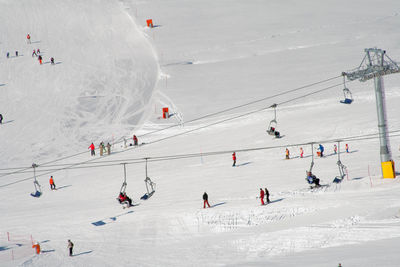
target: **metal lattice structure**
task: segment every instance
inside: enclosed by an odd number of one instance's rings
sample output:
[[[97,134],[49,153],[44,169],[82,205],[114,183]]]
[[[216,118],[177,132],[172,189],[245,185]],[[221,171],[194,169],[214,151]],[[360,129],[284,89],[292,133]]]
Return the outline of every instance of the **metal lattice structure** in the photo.
[[[363,82],[372,79],[376,77],[381,77],[385,75],[396,73],[400,72],[400,69],[396,62],[387,56],[386,51],[381,49],[375,48],[368,48],[364,50],[366,54],[365,55],[359,67],[351,71],[347,72],[343,72],[343,75],[347,77],[348,80],[352,81],[357,79]]]
[[[359,67],[349,72],[343,72],[342,75],[347,77],[348,80],[352,81],[357,79],[364,82],[374,78],[377,113],[378,115],[378,124],[380,144],[380,154],[383,176],[385,178],[395,178],[394,164],[391,158],[391,156],[387,126],[385,99],[383,76],[400,72],[400,69],[396,62],[394,61],[386,55],[386,51],[378,48],[368,48],[364,49],[365,55]]]

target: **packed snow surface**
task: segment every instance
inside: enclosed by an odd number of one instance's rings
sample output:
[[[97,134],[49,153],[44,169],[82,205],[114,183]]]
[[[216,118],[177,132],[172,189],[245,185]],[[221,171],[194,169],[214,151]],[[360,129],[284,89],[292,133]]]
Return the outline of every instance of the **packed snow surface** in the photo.
[[[0,112],[4,117],[0,130],[1,149],[0,166],[0,266],[328,266],[399,266],[400,258],[397,249],[400,239],[400,184],[398,179],[382,179],[373,81],[345,83],[353,94],[354,102],[350,105],[341,104],[343,87],[341,73],[358,67],[364,56],[364,48],[383,48],[393,60],[400,60],[400,2],[394,0],[372,1],[331,1],[159,0],[28,1],[0,0]],[[399,74],[385,76],[386,108],[392,158],[399,165],[400,95]],[[345,179],[339,184],[331,183],[339,173],[333,140],[344,139],[340,144],[340,160],[347,167]],[[115,200],[124,181],[124,166],[126,162],[126,192],[134,201],[134,207],[124,208]],[[322,188],[310,189],[305,179],[305,171],[309,168],[314,157],[313,171],[321,180]],[[277,102],[277,127],[283,137],[278,140],[265,132],[274,116],[273,109],[267,108]],[[155,184],[155,192],[146,200],[140,199],[146,192],[146,157],[147,175]],[[43,195],[36,198],[30,195],[35,192],[32,163],[38,164],[35,173]],[[100,157],[98,148],[101,141],[112,144],[111,154]],[[269,190],[271,203],[262,206],[259,197],[260,188]],[[208,192],[211,208],[203,209],[202,194]],[[74,257],[68,257],[67,239],[74,241]],[[325,146],[325,156],[320,158],[315,155],[319,142]],[[170,119],[162,119],[162,107],[169,107]],[[140,146],[130,146],[133,134],[138,135]],[[32,246],[38,241],[43,252],[37,256]],[[88,146],[94,142],[97,154],[91,158]],[[52,174],[58,190],[50,190],[49,178]],[[43,64],[31,52],[40,48]],[[236,150],[237,165],[232,168],[232,154]],[[153,29],[145,26],[148,19],[153,19]],[[285,148],[290,149],[290,160],[285,159]],[[304,158],[300,157],[299,148],[304,148]],[[346,143],[350,146],[348,153],[343,150]],[[56,64],[49,64],[52,56]]]

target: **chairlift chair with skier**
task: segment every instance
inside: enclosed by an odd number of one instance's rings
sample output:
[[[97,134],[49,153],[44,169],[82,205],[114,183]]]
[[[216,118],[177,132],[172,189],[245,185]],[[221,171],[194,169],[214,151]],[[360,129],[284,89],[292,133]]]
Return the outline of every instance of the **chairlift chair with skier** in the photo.
[[[266,131],[267,131],[268,134],[271,135],[275,136],[276,138],[280,138],[280,131],[279,133],[276,129],[277,125],[276,114],[276,110],[277,104],[273,104],[273,105],[269,106],[274,109],[274,119],[271,120]]]

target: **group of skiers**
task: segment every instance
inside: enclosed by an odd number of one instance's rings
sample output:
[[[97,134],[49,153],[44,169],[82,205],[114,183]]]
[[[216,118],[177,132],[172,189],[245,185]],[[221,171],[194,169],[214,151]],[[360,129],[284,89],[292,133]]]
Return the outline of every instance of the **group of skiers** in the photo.
[[[324,157],[324,153],[325,149],[323,145],[321,144],[319,144],[317,151],[317,156],[320,157]],[[290,152],[288,148],[286,148],[285,151],[285,157],[286,159],[290,159]],[[299,150],[300,158],[303,158],[304,156],[304,151],[302,147],[301,146]],[[334,154],[337,154],[337,151],[338,149],[336,144],[334,144],[333,150]],[[349,153],[349,148],[348,144],[345,144],[345,149],[346,153]]]
[[[111,144],[108,142],[106,146],[103,141],[101,143],[100,141],[99,148],[100,156],[103,156],[104,153],[107,153],[109,156],[111,153]],[[95,156],[95,146],[92,142],[91,144],[88,148],[91,152],[91,156]],[[134,144],[130,143],[130,146],[138,146],[138,139],[136,135],[133,135],[132,141],[133,139],[133,143]],[[124,147],[127,148],[127,140],[128,139],[124,138]]]
[[[107,152],[108,155],[112,154],[111,153],[111,145],[109,142],[105,147],[104,142],[100,142],[99,146],[100,156],[103,156],[104,152]],[[91,143],[91,144],[88,148],[91,152],[91,156],[95,156],[95,147],[93,143]]]
[[[69,256],[73,256],[73,249],[74,245],[70,239],[68,239],[67,243],[67,247],[69,252]],[[40,254],[41,252],[41,248],[39,242],[35,242],[32,246],[32,248],[34,248],[36,252],[36,254]]]

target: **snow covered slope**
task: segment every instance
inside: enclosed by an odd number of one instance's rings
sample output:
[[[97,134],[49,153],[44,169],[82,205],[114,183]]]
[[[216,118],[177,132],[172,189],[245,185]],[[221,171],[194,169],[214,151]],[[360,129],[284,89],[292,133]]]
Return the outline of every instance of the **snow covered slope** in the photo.
[[[4,215],[0,221],[0,266],[17,266],[326,266],[398,266],[400,261],[396,246],[400,239],[400,180],[381,180],[378,139],[347,140],[351,151],[341,154],[341,161],[347,166],[348,176],[340,185],[332,184],[333,178],[338,175],[337,156],[333,152],[333,143],[321,141],[376,133],[377,127],[373,82],[348,84],[356,101],[350,105],[339,104],[342,91],[340,72],[359,66],[365,47],[385,48],[393,59],[399,60],[399,2],[394,0],[374,1],[325,1],[165,0],[124,1],[53,1],[29,2],[1,1],[0,16],[9,18],[12,26],[0,26],[0,48],[11,51],[20,43],[23,57],[0,60],[0,88],[7,98],[1,102],[1,111],[10,122],[1,126],[0,136],[4,146],[0,176],[0,212]],[[125,148],[119,143],[114,145],[110,156],[90,157],[88,152],[47,164],[43,164],[74,152],[57,150],[66,148],[86,152],[88,143],[117,140],[131,133],[142,117],[144,125],[134,130],[143,146]],[[385,77],[389,131],[400,131],[400,74]],[[325,158],[315,158],[314,172],[325,187],[311,191],[303,178],[311,162],[311,146],[307,142],[322,142],[327,150]],[[127,162],[127,193],[137,205],[123,210],[115,199],[123,181],[123,162]],[[279,102],[277,117],[282,139],[275,139],[265,133],[267,124],[274,117],[271,109],[252,112],[269,106]],[[29,53],[36,44],[42,44],[46,61],[53,55],[60,64],[39,66]],[[37,175],[44,194],[39,198],[32,198],[32,169],[28,168],[33,161],[39,164]],[[156,191],[148,201],[139,199],[146,192],[144,157],[150,157],[147,168],[148,175],[156,184]],[[136,102],[136,93],[142,101],[137,105],[108,103],[127,82],[133,86],[123,93],[125,100]],[[391,138],[393,158],[399,165],[399,134],[393,133]],[[260,206],[259,188],[269,188],[272,204]],[[328,78],[332,80],[276,97],[271,96]],[[21,98],[21,109],[31,109],[34,120],[11,102],[12,96]],[[160,120],[162,106],[171,107],[173,115],[169,120]],[[44,253],[34,256],[30,236],[41,244]],[[69,257],[66,248],[68,238],[75,243],[74,257]],[[40,97],[27,90],[22,82],[29,84],[33,79]],[[202,194],[207,191],[212,209],[203,209]],[[50,191],[48,184],[49,175],[54,176],[58,191]],[[28,31],[38,43],[26,46],[24,37]],[[146,133],[182,122],[183,118],[184,125],[151,134]],[[263,98],[265,100],[224,112],[219,111]],[[134,62],[121,69],[118,60],[106,60],[114,57]],[[41,131],[61,124],[60,135]],[[23,132],[36,133],[26,146]],[[156,28],[145,28],[145,20],[152,18]],[[237,151],[237,167],[232,168],[232,151]],[[285,147],[291,150],[291,160],[284,160]],[[35,17],[11,15],[18,12],[30,14],[34,10]],[[125,112],[135,107],[129,114],[138,114],[131,122]],[[71,47],[87,61],[75,59]],[[75,40],[70,48],[62,36]],[[156,156],[186,155],[159,160]],[[126,82],[124,68],[133,70]],[[300,145],[306,150],[304,158],[299,157]],[[63,31],[57,30],[68,23],[74,25]],[[107,108],[113,109],[114,117],[108,117]],[[191,122],[213,112],[218,114]],[[77,35],[86,40],[81,47]],[[48,141],[51,134],[58,147]],[[27,169],[7,169],[16,165]],[[38,16],[39,10],[50,15]],[[195,157],[186,156],[195,153],[203,154]],[[28,25],[41,25],[32,29]]]
[[[0,5],[2,21],[0,28],[0,77],[1,91],[0,108],[6,122],[0,134],[0,138],[3,142],[2,149],[8,153],[0,159],[1,164],[13,165],[17,162],[26,163],[43,160],[47,156],[52,157],[67,154],[87,146],[93,141],[107,138],[110,142],[112,137],[127,134],[140,123],[151,97],[158,78],[158,68],[152,46],[138,28],[121,3],[117,1],[27,1],[2,1]],[[37,58],[32,56],[32,51],[39,48],[43,57],[43,65],[39,65]],[[31,34],[31,44],[27,44],[25,36]],[[55,58],[55,65],[49,64],[51,56]],[[5,58],[6,52],[10,52],[11,58]],[[15,58],[15,51],[19,51],[19,56]]]

